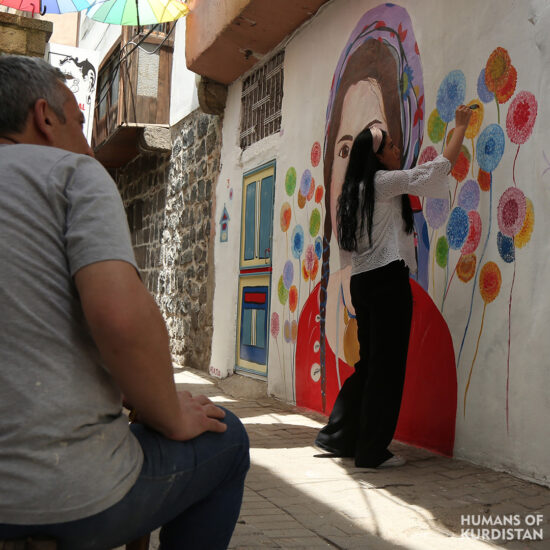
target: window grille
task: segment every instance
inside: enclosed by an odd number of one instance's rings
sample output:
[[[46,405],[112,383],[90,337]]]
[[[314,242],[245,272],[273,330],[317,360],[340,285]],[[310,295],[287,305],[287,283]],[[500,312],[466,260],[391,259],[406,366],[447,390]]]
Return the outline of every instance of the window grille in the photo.
[[[263,66],[250,75],[244,80],[241,101],[241,122],[240,145],[243,149],[260,140],[279,131],[281,127],[281,109],[283,92],[284,60],[284,51],[280,51]]]

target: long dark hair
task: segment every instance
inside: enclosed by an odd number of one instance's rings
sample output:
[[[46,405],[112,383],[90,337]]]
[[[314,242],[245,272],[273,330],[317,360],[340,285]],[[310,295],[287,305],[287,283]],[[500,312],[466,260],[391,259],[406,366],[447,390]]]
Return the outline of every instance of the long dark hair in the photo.
[[[353,142],[342,188],[337,207],[338,241],[341,248],[348,251],[353,251],[357,249],[358,203],[361,197],[360,216],[360,233],[363,232],[366,220],[369,242],[372,246],[372,230],[375,199],[374,177],[377,171],[385,168],[382,164],[373,150],[373,140],[371,130],[367,127],[358,134]],[[406,233],[412,233],[414,224],[413,214],[408,195],[402,195],[402,216]],[[382,139],[377,152],[381,152],[385,146],[387,134],[382,130]],[[364,186],[361,194],[361,182]]]

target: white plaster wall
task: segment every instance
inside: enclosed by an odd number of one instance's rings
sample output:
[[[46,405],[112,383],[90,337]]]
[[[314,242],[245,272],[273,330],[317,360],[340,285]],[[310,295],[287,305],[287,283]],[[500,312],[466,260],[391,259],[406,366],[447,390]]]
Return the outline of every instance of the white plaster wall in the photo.
[[[79,36],[79,47],[97,51],[100,55],[102,61],[111,48],[120,37],[121,33],[121,26],[97,22],[89,18],[82,16],[80,21]]]
[[[422,59],[425,96],[425,146],[432,144],[427,137],[427,118],[436,105],[436,96],[440,83],[451,70],[462,69],[467,80],[466,101],[477,97],[477,77],[492,51],[499,46],[507,50],[518,73],[517,90],[529,90],[538,99],[538,115],[532,136],[520,149],[516,166],[516,182],[535,207],[535,229],[528,245],[516,250],[515,273],[512,306],[509,298],[515,266],[501,262],[496,244],[496,204],[503,191],[513,184],[511,175],[516,146],[506,139],[505,154],[493,174],[493,227],[484,261],[495,260],[501,269],[502,283],[499,297],[486,307],[465,416],[462,403],[469,370],[474,359],[484,304],[476,289],[471,324],[457,371],[458,385],[455,456],[550,484],[550,411],[549,326],[550,310],[546,287],[550,277],[549,245],[550,171],[546,159],[550,159],[550,109],[548,102],[550,55],[550,12],[547,1],[478,0],[403,0],[399,3],[409,11]],[[216,215],[214,325],[211,372],[224,378],[234,369],[237,302],[238,258],[240,243],[242,173],[274,159],[277,163],[274,215],[273,267],[271,312],[279,310],[276,285],[288,253],[279,226],[281,205],[287,198],[284,187],[285,172],[291,165],[296,168],[298,182],[303,169],[309,168],[317,183],[322,183],[322,163],[314,169],[308,161],[313,142],[323,143],[326,107],[332,76],[342,48],[362,14],[381,3],[366,0],[333,0],[292,38],[285,48],[284,91],[281,133],[255,144],[242,154],[238,145],[241,80],[230,86],[223,128],[222,168],[216,192]],[[454,340],[456,357],[462,340],[472,287],[453,282],[443,312]],[[290,349],[285,355],[276,349],[270,337],[268,392],[292,402]],[[507,433],[504,411],[508,344],[508,316],[511,308],[509,401],[510,423]],[[219,243],[219,220],[225,204],[230,216],[229,242]],[[445,272],[440,269],[435,276],[434,300],[439,306],[440,290],[445,283]],[[485,105],[485,125],[496,121],[495,102]],[[482,194],[479,210],[485,224],[489,207],[487,194]],[[500,107],[503,130],[510,101]],[[303,306],[308,293],[302,293],[298,310]],[[233,188],[233,199],[229,199],[229,188]]]
[[[187,69],[185,61],[185,33],[186,29],[185,18],[177,21],[175,32],[172,72],[170,112],[170,125],[174,125],[198,107],[198,102],[196,86],[196,75]]]

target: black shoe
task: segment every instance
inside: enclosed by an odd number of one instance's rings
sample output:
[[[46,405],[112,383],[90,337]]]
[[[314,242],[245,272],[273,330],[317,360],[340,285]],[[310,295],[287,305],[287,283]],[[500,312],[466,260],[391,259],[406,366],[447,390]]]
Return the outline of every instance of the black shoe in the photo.
[[[322,456],[325,457],[352,457],[354,453],[346,453],[339,449],[331,447],[317,440],[314,442],[314,446],[323,451],[324,451],[325,455],[315,455],[320,457]]]

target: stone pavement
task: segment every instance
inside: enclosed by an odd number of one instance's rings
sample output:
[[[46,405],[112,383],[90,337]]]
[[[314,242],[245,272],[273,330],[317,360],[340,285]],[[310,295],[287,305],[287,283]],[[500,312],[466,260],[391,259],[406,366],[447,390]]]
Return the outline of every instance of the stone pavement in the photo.
[[[497,548],[550,550],[550,489],[498,472],[459,460],[445,458],[426,451],[394,442],[391,448],[407,458],[408,462],[404,467],[385,470],[370,470],[355,468],[351,459],[321,458],[312,443],[325,418],[321,415],[302,410],[265,397],[232,397],[220,389],[224,386],[204,373],[187,369],[176,373],[177,385],[196,394],[205,393],[215,402],[235,412],[246,426],[251,442],[251,469],[247,478],[243,507],[230,547],[235,550],[272,548],[402,550],[460,550]],[[461,530],[468,528],[478,531],[485,528],[492,541],[462,537]],[[150,549],[155,550],[158,546],[155,532]],[[483,518],[494,525],[479,525]]]

